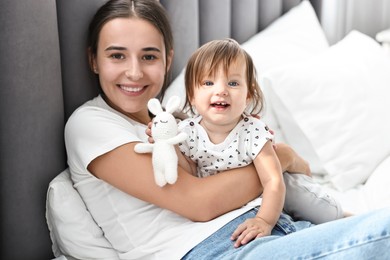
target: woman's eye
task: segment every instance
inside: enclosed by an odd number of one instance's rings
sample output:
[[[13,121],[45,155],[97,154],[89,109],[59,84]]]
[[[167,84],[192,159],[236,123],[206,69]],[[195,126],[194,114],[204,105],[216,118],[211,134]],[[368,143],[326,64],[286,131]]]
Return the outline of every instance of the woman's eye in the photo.
[[[113,53],[115,54],[111,54],[111,58],[120,60],[125,59],[125,56],[123,54],[117,53]]]
[[[155,60],[156,58],[156,56],[154,55],[145,55],[145,57],[144,55],[142,59],[145,60],[149,60],[147,61],[151,60]]]

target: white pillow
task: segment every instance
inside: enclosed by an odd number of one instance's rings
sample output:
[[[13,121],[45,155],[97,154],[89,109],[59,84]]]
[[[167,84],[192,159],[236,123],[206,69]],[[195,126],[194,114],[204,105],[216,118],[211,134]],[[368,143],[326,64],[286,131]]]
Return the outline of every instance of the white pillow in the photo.
[[[374,171],[370,176],[364,186],[365,196],[366,200],[369,201],[370,210],[386,207],[390,206],[390,176],[389,172],[390,166],[390,156],[388,156]]]
[[[272,68],[297,62],[310,57],[327,49],[329,45],[324,32],[318,20],[315,12],[309,1],[302,1],[301,3],[276,20],[264,30],[255,35],[241,46],[250,54],[254,61],[258,73],[261,74]]]
[[[243,48],[250,54],[253,59],[259,75],[260,76],[270,69],[304,60],[327,50],[329,46],[326,37],[313,8],[309,1],[302,1],[300,4],[290,10],[271,24],[264,30],[255,35],[246,42],[242,44]],[[302,132],[296,131],[297,138],[303,141],[298,146],[295,144],[294,149],[296,149],[302,157],[309,161],[313,172],[322,173],[325,171],[309,142],[304,142],[305,138]],[[267,90],[263,89],[265,98],[265,109],[262,115],[262,119],[275,131],[275,139],[279,142],[286,142],[285,138],[273,113],[272,102],[269,100]],[[163,103],[164,105],[170,96],[177,95],[181,97],[183,106],[185,102],[184,69],[175,80],[171,84],[166,93]]]
[[[268,90],[275,93],[271,97],[275,107],[275,112],[287,140],[292,141],[295,137],[288,128],[292,125],[298,126],[311,143],[325,167],[333,184],[338,190],[343,191],[365,182],[375,168],[390,153],[390,140],[387,136],[390,132],[390,119],[388,114],[390,110],[390,60],[385,54],[382,48],[371,38],[354,30],[341,41],[333,46],[326,52],[306,61],[270,71],[264,75],[263,84]],[[278,111],[290,111],[289,115],[284,115]],[[294,141],[299,142],[299,138]]]
[[[46,217],[51,239],[53,244],[52,249],[55,257],[59,257],[62,255],[70,256],[79,259],[119,259],[117,253],[113,250],[111,245],[104,236],[102,231],[93,219],[77,191],[74,189],[73,184],[70,178],[70,174],[68,168],[50,182],[47,194],[46,209]]]

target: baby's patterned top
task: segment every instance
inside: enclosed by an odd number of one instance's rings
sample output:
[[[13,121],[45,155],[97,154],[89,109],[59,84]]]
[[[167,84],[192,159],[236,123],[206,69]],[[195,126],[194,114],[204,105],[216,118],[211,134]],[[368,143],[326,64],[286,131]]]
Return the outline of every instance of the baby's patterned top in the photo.
[[[243,118],[229,134],[222,143],[216,144],[211,142],[206,131],[199,123],[202,118],[201,116],[184,120],[179,123],[179,131],[187,133],[188,137],[183,143],[179,143],[179,147],[182,153],[196,163],[198,168],[197,173],[199,177],[204,177],[215,174],[221,171],[245,166],[251,163],[259,153],[266,142],[273,139],[273,135],[269,131],[268,127],[260,120],[251,116],[243,115]]]

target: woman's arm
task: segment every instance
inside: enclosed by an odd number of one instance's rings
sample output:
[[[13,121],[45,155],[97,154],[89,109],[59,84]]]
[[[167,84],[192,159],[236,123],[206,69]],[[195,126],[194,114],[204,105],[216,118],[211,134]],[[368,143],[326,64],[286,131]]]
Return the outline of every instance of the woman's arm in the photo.
[[[262,188],[255,169],[252,165],[247,167],[233,170],[205,178],[197,178],[186,172],[182,168],[178,167],[178,179],[176,183],[172,185],[167,185],[161,188],[155,184],[152,165],[151,154],[138,154],[134,152],[134,147],[136,143],[130,143],[121,146],[93,160],[88,166],[88,170],[97,177],[107,182],[121,190],[133,196],[156,205],[173,211],[194,221],[207,221],[239,207],[260,195]]]
[[[256,171],[253,165],[251,165],[221,173],[205,178],[197,178],[186,172],[182,168],[178,167],[178,181],[173,185],[167,185],[161,188],[155,184],[152,165],[151,154],[138,154],[134,152],[134,147],[136,143],[128,143],[94,159],[88,166],[88,170],[97,177],[125,192],[137,198],[151,203],[163,208],[171,210],[194,221],[207,221],[212,219],[232,210],[240,207],[260,195],[263,190]],[[287,145],[278,145],[276,152],[282,165],[282,169],[297,172],[308,165]]]

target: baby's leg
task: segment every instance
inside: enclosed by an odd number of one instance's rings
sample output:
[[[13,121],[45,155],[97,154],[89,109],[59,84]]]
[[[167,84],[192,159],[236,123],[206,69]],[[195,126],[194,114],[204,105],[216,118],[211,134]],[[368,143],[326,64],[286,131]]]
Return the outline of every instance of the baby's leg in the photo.
[[[338,219],[343,217],[343,212],[340,203],[324,191],[324,190],[319,184],[314,182],[312,178],[302,174],[290,174],[285,172],[283,175],[286,186],[286,196],[284,210],[294,218],[298,220],[307,220],[314,224],[319,224]]]

